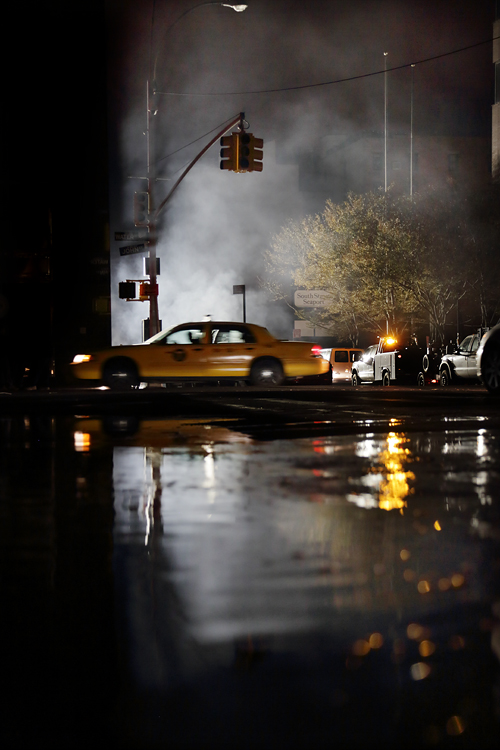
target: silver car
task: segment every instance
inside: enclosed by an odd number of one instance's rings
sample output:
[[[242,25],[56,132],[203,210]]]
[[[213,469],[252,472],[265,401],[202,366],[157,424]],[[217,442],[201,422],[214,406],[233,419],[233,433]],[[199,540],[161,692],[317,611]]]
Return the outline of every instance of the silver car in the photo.
[[[374,382],[374,355],[376,354],[378,347],[378,343],[369,347],[364,351],[359,360],[353,362],[351,372],[351,381],[354,386],[360,385],[363,382]]]
[[[482,338],[477,353],[476,361],[477,367],[477,375],[491,394],[500,395],[500,322],[488,331]]]
[[[477,352],[481,336],[477,333],[468,336],[463,340],[453,353],[447,353],[442,358],[439,367],[439,372],[440,384],[445,387],[452,383],[469,382],[477,381]]]

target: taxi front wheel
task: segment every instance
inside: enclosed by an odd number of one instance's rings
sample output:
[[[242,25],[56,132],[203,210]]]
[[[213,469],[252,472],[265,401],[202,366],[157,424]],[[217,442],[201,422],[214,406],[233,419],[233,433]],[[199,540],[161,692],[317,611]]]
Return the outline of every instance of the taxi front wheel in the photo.
[[[276,360],[269,358],[265,358],[254,363],[251,369],[250,380],[252,385],[279,385],[283,382],[284,378],[283,370],[281,364]]]

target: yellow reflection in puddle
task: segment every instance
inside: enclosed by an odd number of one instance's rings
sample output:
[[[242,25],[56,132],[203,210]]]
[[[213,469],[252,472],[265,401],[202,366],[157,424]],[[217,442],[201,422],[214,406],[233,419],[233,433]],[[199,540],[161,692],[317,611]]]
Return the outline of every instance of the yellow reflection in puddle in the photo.
[[[400,509],[403,513],[403,508],[407,507],[406,497],[412,492],[408,482],[415,479],[413,472],[405,471],[404,463],[410,457],[410,450],[404,446],[408,439],[403,435],[391,432],[387,437],[387,447],[379,456],[386,473],[385,479],[381,482],[379,490],[379,508],[386,510]]]

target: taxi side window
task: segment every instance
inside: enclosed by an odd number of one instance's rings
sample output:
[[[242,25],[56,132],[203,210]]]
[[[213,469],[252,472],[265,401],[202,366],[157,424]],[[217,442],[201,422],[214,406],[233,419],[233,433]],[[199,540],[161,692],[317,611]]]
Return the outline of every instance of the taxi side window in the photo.
[[[254,343],[255,339],[249,329],[244,326],[226,325],[221,325],[216,328],[214,327],[212,331],[212,343],[217,344],[231,344]]]
[[[348,353],[347,350],[341,350],[335,352],[335,362],[340,362],[344,363],[349,361]]]
[[[185,345],[198,344],[202,343],[204,332],[201,328],[195,327],[186,327],[188,328],[179,329],[168,334],[163,341],[166,345]]]

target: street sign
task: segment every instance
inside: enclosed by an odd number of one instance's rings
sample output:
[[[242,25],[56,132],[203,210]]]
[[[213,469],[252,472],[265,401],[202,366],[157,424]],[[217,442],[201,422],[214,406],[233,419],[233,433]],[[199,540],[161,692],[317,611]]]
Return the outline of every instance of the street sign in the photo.
[[[324,290],[318,289],[306,290],[303,289],[295,291],[294,300],[295,307],[299,308],[306,307],[310,307],[315,308],[320,307],[327,307],[331,300],[331,294]]]
[[[245,292],[245,285],[233,285],[233,294],[244,294]]]
[[[119,248],[120,256],[125,256],[135,254],[139,254],[147,251],[150,249],[143,243],[139,244],[126,246]]]
[[[144,236],[144,232],[137,230],[128,230],[130,231],[119,232],[115,232],[115,241],[131,241],[135,240],[146,241],[150,238]]]

